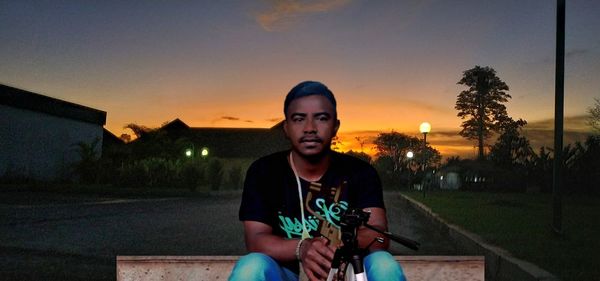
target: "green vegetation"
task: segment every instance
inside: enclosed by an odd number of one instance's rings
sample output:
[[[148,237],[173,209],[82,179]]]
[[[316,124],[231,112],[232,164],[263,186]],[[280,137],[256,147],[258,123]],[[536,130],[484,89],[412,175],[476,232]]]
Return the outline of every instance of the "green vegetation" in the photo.
[[[488,242],[507,250],[517,257],[533,263],[565,280],[600,280],[600,260],[597,255],[600,251],[600,223],[600,197],[570,196],[563,199],[563,228],[565,232],[563,236],[558,236],[551,231],[552,209],[551,205],[552,199],[551,194],[499,193],[473,192],[446,192],[438,191],[428,193],[424,198],[420,192],[402,192],[406,195],[423,203],[447,221],[479,235]]]
[[[410,186],[414,183],[420,182],[424,176],[421,169],[424,160],[427,167],[436,167],[440,164],[441,158],[441,154],[434,148],[428,144],[424,146],[422,141],[415,137],[393,131],[389,133],[380,133],[374,141],[377,151],[377,158],[372,163],[379,174],[382,182],[385,187],[395,187]],[[411,156],[408,156],[407,152],[411,152]]]

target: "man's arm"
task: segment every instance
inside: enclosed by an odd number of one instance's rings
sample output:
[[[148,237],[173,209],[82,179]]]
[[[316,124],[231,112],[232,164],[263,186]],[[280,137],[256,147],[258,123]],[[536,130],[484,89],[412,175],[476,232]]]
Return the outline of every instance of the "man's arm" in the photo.
[[[380,237],[385,238],[384,243],[380,243],[376,242],[371,245],[369,249],[370,251],[383,250],[387,250],[389,246],[389,240],[384,235],[372,230],[365,227],[366,226],[361,226],[358,230],[358,238],[359,248],[364,248],[368,246],[376,237]],[[387,221],[385,209],[381,208],[367,208],[363,211],[370,211],[370,215],[369,219],[368,224],[382,231],[387,231]]]
[[[255,221],[244,221],[245,239],[247,250],[251,252],[261,252],[279,261],[283,262],[296,260],[296,248],[301,240],[297,239],[287,239],[277,236],[272,233],[272,227],[266,224]],[[327,277],[328,273],[335,250],[329,247],[327,239],[323,238],[311,238],[302,242],[300,250],[300,258],[302,262],[302,266],[307,276],[311,280],[321,280]]]
[[[272,233],[272,227],[263,223],[255,221],[243,221],[246,247],[249,252],[258,252],[263,253],[279,261],[286,262],[295,260],[295,250],[299,240],[297,239],[287,239],[277,236]]]

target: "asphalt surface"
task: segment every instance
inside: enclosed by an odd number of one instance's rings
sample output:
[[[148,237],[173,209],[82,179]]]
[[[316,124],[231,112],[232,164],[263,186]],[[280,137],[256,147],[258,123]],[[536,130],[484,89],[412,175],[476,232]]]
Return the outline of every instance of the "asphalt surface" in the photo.
[[[240,198],[239,193],[214,194],[206,197],[178,198],[125,199],[84,195],[66,195],[38,192],[0,192],[0,280],[115,280],[116,272],[115,259],[118,255],[245,255],[242,224],[236,219]],[[450,238],[440,233],[415,211],[403,205],[397,193],[385,193],[390,232],[421,242],[421,249],[416,252],[393,242],[390,249],[393,254],[406,255],[463,255],[455,249]]]

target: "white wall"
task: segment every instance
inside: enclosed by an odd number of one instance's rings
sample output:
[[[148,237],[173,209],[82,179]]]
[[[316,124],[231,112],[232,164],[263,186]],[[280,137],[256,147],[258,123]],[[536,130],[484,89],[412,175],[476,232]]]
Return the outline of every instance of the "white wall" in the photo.
[[[73,163],[79,160],[76,143],[81,142],[91,143],[95,138],[99,138],[98,149],[99,154],[102,145],[103,129],[100,125],[53,116],[48,114],[0,105],[0,176],[5,175],[8,171],[12,177],[18,175],[41,180],[50,180],[57,179]]]

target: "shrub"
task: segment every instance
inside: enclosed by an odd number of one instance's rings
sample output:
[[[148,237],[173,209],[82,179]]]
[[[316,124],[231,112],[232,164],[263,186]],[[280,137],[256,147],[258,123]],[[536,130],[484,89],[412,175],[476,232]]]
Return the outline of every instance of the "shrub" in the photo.
[[[176,166],[173,161],[162,158],[156,158],[152,157],[140,161],[146,171],[147,179],[147,184],[152,187],[162,187],[171,186],[175,185],[175,180],[177,177],[177,171]]]
[[[99,145],[101,139],[97,138],[90,143],[83,142],[79,142],[72,145],[75,146],[80,158],[79,161],[73,164],[73,168],[75,173],[78,177],[80,182],[85,183],[92,183],[96,182],[98,178],[97,173],[100,167],[99,162],[98,143]]]
[[[180,182],[182,186],[191,190],[191,191],[195,191],[198,187],[200,185],[204,184],[205,180],[205,166],[204,161],[192,160],[187,161],[178,162],[178,175]]]
[[[206,170],[207,181],[209,184],[212,190],[218,190],[222,182],[223,176],[223,164],[220,160],[216,158],[213,158],[209,160],[208,166]]]
[[[240,165],[235,165],[230,168],[229,173],[229,180],[230,184],[233,189],[240,189],[242,184],[242,169]]]
[[[119,185],[131,187],[142,187],[147,185],[148,181],[148,177],[146,169],[140,161],[134,161],[129,163],[125,164],[120,168],[118,170],[118,176],[116,180],[116,184]]]

